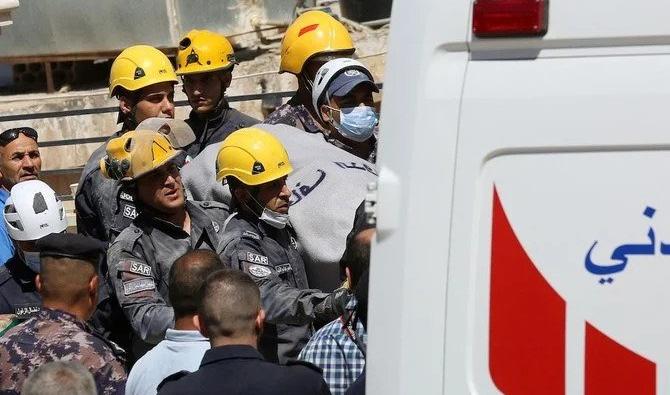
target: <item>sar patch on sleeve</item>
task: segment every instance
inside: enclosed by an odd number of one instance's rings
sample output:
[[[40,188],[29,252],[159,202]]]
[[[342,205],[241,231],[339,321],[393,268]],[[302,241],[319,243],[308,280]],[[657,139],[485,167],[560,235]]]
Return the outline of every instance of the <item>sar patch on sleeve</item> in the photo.
[[[267,257],[263,255],[257,254],[250,252],[246,252],[246,261],[247,261],[251,263],[265,265],[269,265],[269,261]]]
[[[139,278],[129,281],[123,282],[124,295],[126,296],[130,295],[144,291],[157,289],[153,279],[147,278]]]
[[[119,265],[124,269],[132,273],[147,277],[151,277],[152,273],[152,267],[144,263],[139,262],[130,260],[123,260],[125,261],[120,261]]]
[[[253,264],[248,267],[248,269],[249,273],[253,276],[259,278],[264,278],[272,274],[272,270],[267,267]]]

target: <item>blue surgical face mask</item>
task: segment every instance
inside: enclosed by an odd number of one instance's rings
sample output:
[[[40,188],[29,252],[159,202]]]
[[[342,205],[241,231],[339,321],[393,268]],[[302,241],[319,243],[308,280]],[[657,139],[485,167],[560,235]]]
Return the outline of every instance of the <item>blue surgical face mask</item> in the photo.
[[[373,107],[367,106],[359,106],[355,107],[348,107],[340,109],[340,121],[339,123],[333,119],[333,124],[344,137],[357,142],[362,142],[367,140],[373,135],[374,129],[378,122],[378,117],[376,112]]]

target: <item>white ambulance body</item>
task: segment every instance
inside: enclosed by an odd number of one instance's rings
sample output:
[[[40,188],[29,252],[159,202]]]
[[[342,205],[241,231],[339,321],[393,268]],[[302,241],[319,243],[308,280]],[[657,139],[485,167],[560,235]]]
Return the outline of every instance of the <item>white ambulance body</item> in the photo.
[[[670,110],[670,2],[655,0],[479,0],[476,13],[471,0],[394,1],[382,112],[377,213],[379,235],[373,248],[367,382],[368,394],[670,394]]]

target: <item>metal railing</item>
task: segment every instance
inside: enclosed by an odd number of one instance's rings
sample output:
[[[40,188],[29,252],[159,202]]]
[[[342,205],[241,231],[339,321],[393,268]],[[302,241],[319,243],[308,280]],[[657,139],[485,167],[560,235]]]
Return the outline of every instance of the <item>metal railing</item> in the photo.
[[[113,113],[119,110],[118,106],[106,107],[72,110],[59,111],[36,113],[29,113],[0,116],[0,122],[31,120],[55,118],[109,113]],[[58,140],[40,141],[38,144],[40,148],[64,146],[92,143],[101,143],[108,140],[110,136],[100,136],[98,137],[62,139]],[[225,98],[229,103],[236,102],[259,100],[267,98],[283,98],[293,96],[296,91],[282,91],[278,92],[271,92],[231,96]],[[72,174],[83,171],[83,166],[58,169],[44,170],[40,173],[46,175]],[[188,100],[175,101],[175,107],[182,107],[188,105]],[[72,195],[64,195],[60,198],[64,200],[72,200]],[[378,83],[379,90],[383,88],[383,83]]]
[[[14,114],[12,115],[0,116],[0,122],[31,120],[68,117],[97,114],[114,113],[119,110],[118,106],[114,107],[106,107],[83,109],[70,110],[36,113]],[[40,148],[64,146],[92,143],[101,143],[108,140],[110,136],[98,136],[100,137],[78,138],[42,141],[38,144]],[[296,91],[281,91],[279,92],[269,92],[265,93],[230,96],[226,98],[228,102],[241,102],[246,101],[261,100],[265,98],[283,98],[292,96]],[[79,172],[84,168],[82,166],[68,168],[44,170],[41,173],[47,175],[70,174]],[[175,107],[182,107],[188,105],[188,100],[175,101]]]

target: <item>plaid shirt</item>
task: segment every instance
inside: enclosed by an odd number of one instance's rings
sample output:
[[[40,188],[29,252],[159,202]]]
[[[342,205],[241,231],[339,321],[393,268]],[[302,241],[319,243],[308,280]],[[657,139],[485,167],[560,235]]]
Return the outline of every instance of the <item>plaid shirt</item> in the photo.
[[[358,377],[362,372],[365,365],[365,358],[353,338],[357,338],[362,345],[367,344],[367,335],[363,326],[360,321],[353,319],[356,303],[353,299],[346,307],[347,313],[338,319],[331,322],[316,332],[300,353],[299,359],[315,364],[323,370],[323,376],[333,395],[339,395],[344,394],[346,390]],[[352,322],[356,322],[356,328],[353,332]]]

